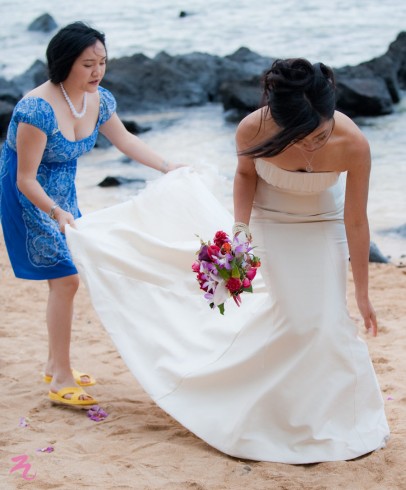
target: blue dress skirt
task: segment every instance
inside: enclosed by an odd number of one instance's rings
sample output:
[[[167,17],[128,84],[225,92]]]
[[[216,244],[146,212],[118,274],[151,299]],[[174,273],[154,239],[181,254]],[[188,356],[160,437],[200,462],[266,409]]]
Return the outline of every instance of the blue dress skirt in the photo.
[[[59,278],[78,273],[67,246],[65,236],[59,229],[57,222],[51,219],[47,214],[31,203],[17,188],[17,162],[16,141],[17,129],[20,122],[30,124],[42,130],[47,135],[47,144],[37,174],[37,179],[47,194],[63,209],[71,213],[75,219],[81,215],[77,202],[75,182],[77,159],[94,147],[100,126],[107,121],[116,110],[116,103],[112,94],[107,90],[99,87],[100,103],[99,117],[93,133],[86,138],[76,141],[67,140],[59,129],[55,114],[50,104],[40,97],[25,97],[16,104],[8,130],[7,137],[2,149],[0,161],[0,212],[4,238],[11,263],[16,277],[25,279],[40,280]]]

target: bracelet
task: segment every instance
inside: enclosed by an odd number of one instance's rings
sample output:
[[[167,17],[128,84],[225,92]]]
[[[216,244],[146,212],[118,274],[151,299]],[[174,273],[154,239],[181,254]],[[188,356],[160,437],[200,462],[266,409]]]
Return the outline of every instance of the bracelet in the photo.
[[[234,237],[237,233],[241,232],[245,233],[246,236],[249,241],[253,240],[252,239],[252,236],[250,231],[248,225],[242,222],[235,222],[232,228],[232,232]]]
[[[160,171],[165,174],[167,173],[169,168],[169,164],[168,162],[164,160],[161,164]]]
[[[58,204],[54,204],[51,208],[49,213],[49,217],[54,220],[56,220],[55,215],[55,210],[60,207]]]

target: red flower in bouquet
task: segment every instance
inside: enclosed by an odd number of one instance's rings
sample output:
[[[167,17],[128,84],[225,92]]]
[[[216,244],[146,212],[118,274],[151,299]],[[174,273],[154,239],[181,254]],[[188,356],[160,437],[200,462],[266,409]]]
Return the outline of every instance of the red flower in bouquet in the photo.
[[[210,259],[213,260],[213,257],[217,257],[220,252],[220,247],[216,245],[209,245],[207,248],[207,253]]]
[[[232,293],[238,293],[243,285],[243,283],[239,278],[235,278],[231,277],[226,283],[226,288]]]
[[[217,231],[215,235],[213,241],[217,247],[218,246],[220,249],[225,243],[229,244],[229,239],[228,235],[225,232],[221,231]]]
[[[215,235],[213,240],[214,244],[201,240],[201,244],[200,248],[196,253],[198,257],[192,264],[192,269],[195,274],[201,290],[205,292],[204,296],[209,302],[210,308],[218,307],[221,314],[224,314],[224,304],[227,299],[232,297],[238,307],[241,303],[241,299],[240,295],[244,292],[252,292],[252,282],[260,265],[260,259],[252,253],[252,248],[249,241],[237,235],[231,240],[229,236],[223,231],[218,231]]]

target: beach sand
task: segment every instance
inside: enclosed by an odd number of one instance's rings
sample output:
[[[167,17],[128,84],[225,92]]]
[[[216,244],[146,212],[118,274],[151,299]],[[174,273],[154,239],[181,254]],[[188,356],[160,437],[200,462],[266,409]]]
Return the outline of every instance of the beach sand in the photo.
[[[248,461],[231,458],[212,448],[192,434],[154,404],[129,372],[95,314],[83,284],[77,296],[73,332],[72,362],[75,368],[89,371],[97,377],[98,384],[87,390],[99,399],[99,404],[109,415],[104,421],[94,422],[87,415],[87,411],[52,405],[47,398],[47,385],[42,382],[41,374],[47,353],[47,337],[44,319],[47,288],[46,282],[23,281],[14,278],[6,253],[3,239],[0,234],[1,365],[0,486],[1,490],[16,489],[140,489],[190,490],[223,489],[316,489],[385,490],[406,489],[406,269],[392,264],[371,264],[371,295],[380,323],[380,333],[376,339],[365,335],[351,295],[349,308],[360,327],[360,335],[366,338],[382,390],[392,435],[387,448],[353,461],[302,465],[290,465]],[[25,458],[26,467],[10,472],[17,463]],[[36,451],[50,446],[55,450],[49,453]],[[21,417],[26,417],[27,427],[20,427]]]

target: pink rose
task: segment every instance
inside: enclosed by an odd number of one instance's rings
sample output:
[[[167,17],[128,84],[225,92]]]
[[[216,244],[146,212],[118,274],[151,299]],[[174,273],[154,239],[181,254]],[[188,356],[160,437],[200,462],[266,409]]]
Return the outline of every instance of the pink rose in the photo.
[[[244,288],[246,288],[250,287],[251,283],[251,281],[246,277],[245,277],[242,284]]]
[[[196,273],[198,273],[200,270],[200,266],[199,262],[195,261],[192,265],[192,270]]]
[[[247,278],[251,281],[255,278],[257,271],[257,269],[253,267],[246,272],[246,278]]]

